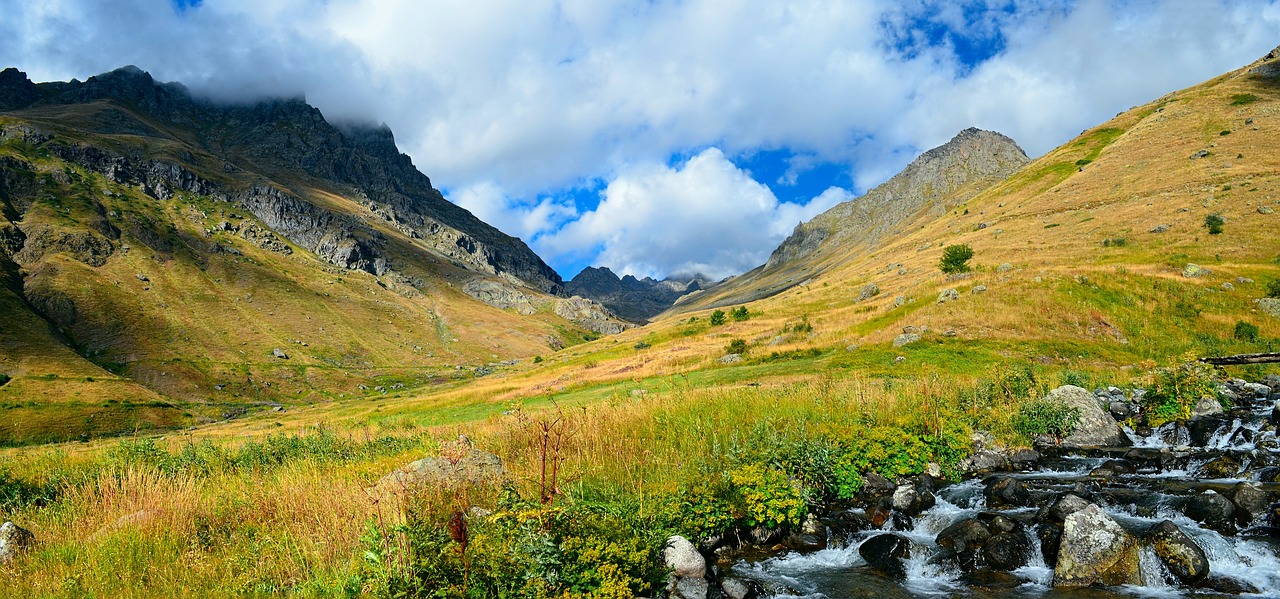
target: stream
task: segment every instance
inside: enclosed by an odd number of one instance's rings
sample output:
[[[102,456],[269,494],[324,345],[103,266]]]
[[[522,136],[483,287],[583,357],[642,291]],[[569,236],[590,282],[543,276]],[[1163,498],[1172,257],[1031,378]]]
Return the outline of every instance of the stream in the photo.
[[[1274,392],[1235,381],[1236,408],[1229,412],[1166,425],[1154,430],[1123,429],[1132,445],[1123,447],[1041,448],[1041,460],[1017,472],[997,473],[931,489],[937,501],[913,517],[896,512],[880,526],[840,532],[835,524],[827,527],[827,548],[809,552],[789,552],[762,559],[739,559],[724,569],[724,575],[748,581],[762,597],[850,598],[937,597],[1208,597],[1231,596],[1280,597],[1280,502],[1280,450],[1272,411],[1280,412]],[[1081,587],[1054,586],[1056,555],[1046,560],[1045,547],[1056,554],[1062,529],[1049,512],[1065,494],[1073,494],[1097,506],[1137,541],[1137,577],[1124,584],[1097,583]],[[954,541],[943,547],[940,541],[975,521],[1014,535],[1013,546],[1024,548],[1017,567],[999,571],[987,562],[957,558]],[[1153,548],[1152,529],[1167,519],[1201,549],[1208,566],[1208,577],[1189,582],[1175,575]],[[875,537],[900,543],[910,556],[899,555],[878,568],[864,557],[862,545]],[[992,506],[992,485],[1007,489],[1025,488],[1024,501]],[[826,523],[847,517],[868,523],[867,508],[849,508],[846,514],[825,513]],[[1220,505],[1233,517],[1208,516],[1191,504]],[[1252,492],[1253,510],[1238,507]],[[1236,487],[1243,481],[1254,483],[1242,496]],[[1105,406],[1109,391],[1095,392]]]

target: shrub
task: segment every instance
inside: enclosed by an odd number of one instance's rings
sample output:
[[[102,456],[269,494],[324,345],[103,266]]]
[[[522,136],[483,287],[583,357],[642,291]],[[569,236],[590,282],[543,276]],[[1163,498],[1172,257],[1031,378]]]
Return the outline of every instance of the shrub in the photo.
[[[639,341],[632,347],[636,350],[641,350],[650,348],[652,345],[644,341]]]
[[[1246,93],[1244,94],[1236,94],[1232,96],[1231,106],[1235,106],[1244,105],[1252,103],[1258,100],[1258,96]]]
[[[716,326],[723,325],[726,321],[726,315],[724,311],[717,309],[710,316],[710,322],[711,326]]]
[[[741,306],[731,311],[730,315],[734,321],[740,322],[749,320],[750,316],[748,309],[744,306]]]
[[[735,499],[734,506],[741,514],[741,519],[749,526],[763,526],[770,528],[789,525],[796,526],[802,524],[807,511],[807,505],[798,484],[793,484],[783,472],[760,464],[749,464],[728,472],[727,479],[734,489]]]
[[[1223,231],[1223,225],[1226,223],[1222,216],[1216,213],[1205,216],[1204,225],[1208,230],[1209,233],[1213,235],[1221,234]]]
[[[748,350],[747,344],[744,339],[736,338],[728,343],[725,349],[727,354],[745,354]]]
[[[1102,245],[1105,247],[1123,247],[1127,245],[1127,239],[1123,237],[1117,238],[1110,238],[1104,239]]]
[[[968,272],[970,269],[968,262],[973,256],[973,250],[967,245],[961,244],[959,245],[949,245],[944,248],[943,255],[939,265],[940,271],[950,274]]]
[[[808,319],[807,315],[803,315],[800,321],[795,323],[789,323],[785,325],[782,330],[783,334],[790,333],[805,334],[813,332],[813,328]]]
[[[1238,321],[1235,326],[1233,335],[1235,339],[1250,342],[1254,342],[1258,341],[1260,330],[1256,325],[1243,321]]]
[[[1280,279],[1270,279],[1265,285],[1265,290],[1268,298],[1280,298]]]
[[[1197,363],[1187,363],[1175,367],[1157,369],[1152,374],[1153,382],[1141,401],[1148,425],[1157,426],[1175,420],[1184,420],[1190,417],[1191,411],[1202,397],[1211,397],[1222,401],[1215,380],[1214,370],[1208,365]]]
[[[7,384],[12,378],[8,375],[0,372],[0,386]]]
[[[535,356],[532,361],[535,364],[541,363],[545,360],[539,355],[540,356]]]
[[[1014,429],[1030,438],[1046,435],[1059,439],[1070,435],[1079,424],[1080,416],[1080,410],[1070,406],[1061,401],[1038,399],[1020,405],[1019,412],[1013,418]]]

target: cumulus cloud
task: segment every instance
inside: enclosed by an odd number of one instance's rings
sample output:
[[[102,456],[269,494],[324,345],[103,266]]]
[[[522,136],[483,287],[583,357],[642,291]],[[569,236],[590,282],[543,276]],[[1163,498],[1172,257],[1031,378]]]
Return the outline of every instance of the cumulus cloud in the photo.
[[[550,255],[572,252],[581,247],[600,247],[599,260],[621,274],[661,277],[674,273],[701,274],[718,278],[741,272],[763,263],[770,251],[784,239],[795,225],[853,196],[846,191],[833,187],[804,205],[778,201],[773,193],[727,159],[720,149],[710,148],[674,167],[652,164],[628,169],[609,183],[598,206],[535,245]]]
[[[167,0],[62,0],[50,2],[0,0],[0,62],[21,67],[38,80],[82,78],[129,63],[222,100],[247,100],[266,95],[303,94],[330,118],[387,122],[416,164],[460,203],[509,232],[578,260],[655,274],[704,263],[716,273],[751,266],[732,251],[687,260],[665,250],[642,262],[621,233],[588,235],[614,198],[661,186],[660,181],[704,168],[692,162],[675,171],[652,166],[714,146],[730,161],[777,148],[804,157],[769,185],[789,186],[811,164],[843,164],[858,191],[889,178],[918,154],[971,125],[1002,131],[1036,156],[1117,112],[1247,63],[1273,47],[1280,20],[1278,0],[1082,2],[1027,0],[755,0],[727,3],[716,0],[489,0],[481,2],[398,0],[220,0],[178,10]],[[740,186],[711,187],[695,203],[708,211],[731,212],[753,196]],[[585,180],[609,183],[599,208],[562,199]],[[760,221],[736,221],[752,231],[721,231],[730,239],[757,238],[747,254],[761,257],[770,249]],[[780,207],[772,213],[780,220],[794,216]],[[778,220],[768,230],[794,226]]]

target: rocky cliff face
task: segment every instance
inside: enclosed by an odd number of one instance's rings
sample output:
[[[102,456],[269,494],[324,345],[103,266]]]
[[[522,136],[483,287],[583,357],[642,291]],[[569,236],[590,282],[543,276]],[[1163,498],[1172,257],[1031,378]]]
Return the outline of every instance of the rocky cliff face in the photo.
[[[633,322],[643,322],[669,308],[683,295],[702,289],[711,283],[702,276],[671,277],[660,281],[650,278],[638,279],[630,275],[620,278],[607,267],[587,267],[565,285],[566,293],[593,299],[606,307],[615,314]]]
[[[969,128],[961,132],[944,145],[925,152],[900,173],[861,197],[839,204],[808,222],[799,224],[793,233],[771,255],[765,266],[769,268],[796,261],[827,247],[846,247],[851,244],[871,247],[905,220],[923,209],[938,215],[1010,175],[1029,161],[1025,153],[1012,139],[995,132]]]
[[[544,292],[559,293],[562,283],[558,275],[520,240],[502,233],[446,200],[397,148],[387,126],[333,125],[302,99],[276,99],[249,105],[220,105],[194,98],[180,83],[161,84],[136,67],[126,67],[79,82],[32,84],[23,73],[11,68],[0,72],[0,111],[39,112],[42,108],[107,102],[110,106],[87,115],[74,125],[97,134],[138,136],[165,150],[123,150],[52,142],[60,157],[108,175],[114,181],[144,184],[156,198],[178,190],[223,197],[242,205],[286,238],[342,266],[380,274],[392,266],[377,232],[359,218],[333,211],[310,199],[304,188],[316,185],[356,199],[375,216],[449,260],[479,273],[511,275]],[[49,133],[26,130],[37,141],[49,141]],[[172,151],[173,141],[191,149]]]

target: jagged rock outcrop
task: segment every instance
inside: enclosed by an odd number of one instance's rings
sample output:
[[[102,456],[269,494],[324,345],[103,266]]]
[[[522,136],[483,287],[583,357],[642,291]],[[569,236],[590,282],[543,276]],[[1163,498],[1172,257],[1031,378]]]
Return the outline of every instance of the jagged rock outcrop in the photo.
[[[10,111],[60,105],[94,103],[98,110],[73,123],[77,128],[105,134],[125,134],[168,141],[148,120],[154,120],[176,131],[197,152],[174,150],[157,140],[154,156],[122,155],[92,146],[49,141],[57,134],[25,127],[26,135],[46,144],[62,158],[103,174],[113,181],[142,184],[147,193],[164,200],[177,190],[223,198],[240,204],[281,235],[339,265],[380,274],[393,267],[376,232],[360,218],[334,210],[310,199],[304,189],[314,183],[296,181],[302,173],[316,184],[360,201],[372,214],[451,261],[474,271],[490,274],[509,274],[544,292],[559,293],[562,283],[558,275],[520,240],[504,234],[447,200],[396,146],[391,130],[384,125],[332,124],[301,98],[269,100],[249,105],[221,105],[194,97],[182,84],[158,82],[137,67],[126,67],[85,80],[35,84],[15,68],[0,72],[0,110]],[[243,189],[214,180],[213,167],[225,173],[253,174],[267,180],[283,179],[285,183],[258,183]]]
[[[947,143],[924,153],[897,175],[858,198],[839,204],[810,221],[797,225],[794,231],[771,255],[766,264],[767,269],[817,252],[822,246],[872,245],[891,232],[895,226],[922,209],[940,214],[1010,175],[1029,161],[1025,153],[1012,139],[995,132],[970,128],[962,131]]]
[[[564,286],[565,293],[589,298],[598,302],[620,317],[633,322],[644,322],[669,308],[683,295],[702,289],[710,283],[706,278],[700,275],[674,276],[659,281],[648,277],[638,279],[630,274],[620,278],[607,267],[586,267]]]

